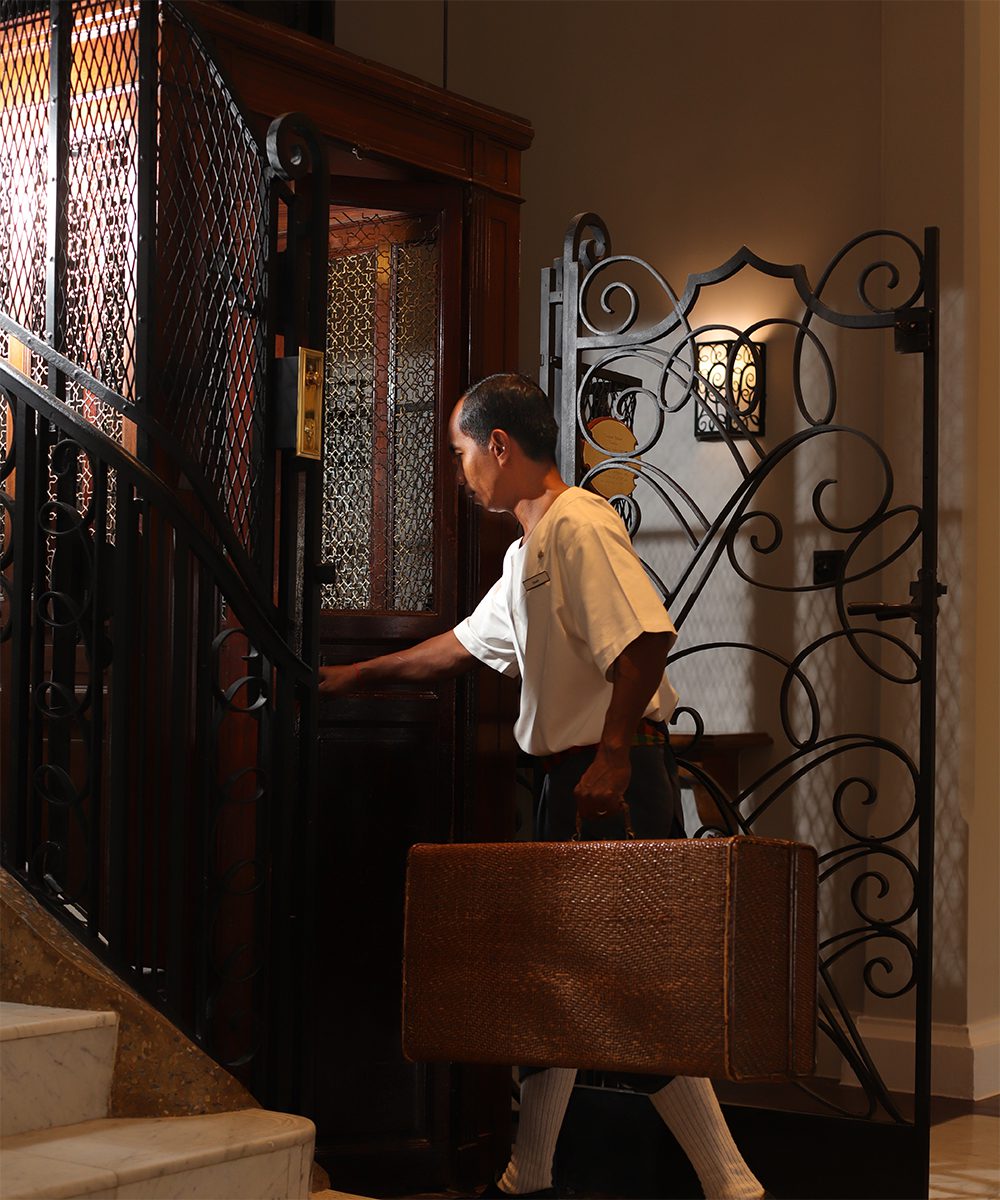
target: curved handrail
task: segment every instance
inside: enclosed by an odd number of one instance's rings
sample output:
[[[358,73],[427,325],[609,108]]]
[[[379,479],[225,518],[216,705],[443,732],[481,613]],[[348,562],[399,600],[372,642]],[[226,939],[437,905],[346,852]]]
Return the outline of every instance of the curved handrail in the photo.
[[[169,517],[175,528],[182,532],[197,556],[214,574],[227,600],[239,617],[246,631],[260,651],[278,666],[289,671],[296,682],[310,686],[314,681],[313,671],[291,648],[275,628],[273,606],[264,606],[231,561],[222,553],[179,502],[174,492],[144,464],[96,426],[34,381],[0,361],[0,387],[12,392],[57,427],[69,434],[87,451],[112,466]],[[51,357],[49,361],[58,360],[68,365],[67,375],[77,381],[87,381],[92,378],[47,347]],[[107,393],[118,400],[129,419],[139,411],[98,383],[96,391],[103,397]],[[0,321],[6,329],[8,321],[0,314]],[[156,425],[147,418],[147,425]]]
[[[65,375],[71,381],[85,388],[114,410],[120,413],[167,451],[173,463],[188,481],[208,516],[214,530],[259,607],[277,617],[277,612],[265,590],[249,555],[239,542],[200,466],[188,456],[179,440],[154,417],[101,382],[0,310],[0,327],[28,347],[33,353]],[[75,416],[74,410],[44,389],[48,402]]]

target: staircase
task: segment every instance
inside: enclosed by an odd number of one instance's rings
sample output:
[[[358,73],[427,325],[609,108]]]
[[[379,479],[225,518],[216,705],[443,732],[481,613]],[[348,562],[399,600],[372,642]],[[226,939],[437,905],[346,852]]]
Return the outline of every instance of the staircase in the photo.
[[[0,1189],[5,1200],[139,1198],[150,1200],[196,1196],[212,1200],[305,1200],[309,1195],[315,1127],[303,1117],[257,1109],[193,1116],[134,1119],[108,1118],[118,1027],[117,1014],[0,1002],[0,1087],[3,1101],[0,1134]]]

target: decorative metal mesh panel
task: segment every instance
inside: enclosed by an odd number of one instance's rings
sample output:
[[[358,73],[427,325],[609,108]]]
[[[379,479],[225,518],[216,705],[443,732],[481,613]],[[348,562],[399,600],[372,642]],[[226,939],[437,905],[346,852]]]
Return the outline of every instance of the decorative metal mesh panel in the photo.
[[[0,0],[0,35],[4,66],[0,82],[0,308],[39,337],[51,340],[53,331],[46,329],[47,247],[54,237],[63,252],[54,274],[56,348],[111,389],[155,414],[199,465],[245,547],[255,549],[262,473],[266,362],[262,324],[266,301],[268,169],[262,152],[196,38],[168,4],[159,7],[159,112],[148,116],[156,131],[157,228],[150,233],[156,289],[150,324],[158,350],[150,365],[151,395],[137,394],[138,139],[138,0],[79,0],[74,5],[68,84],[55,109],[64,138],[55,154],[49,100],[52,31],[48,6]],[[66,400],[119,442],[127,437],[120,414],[78,385],[68,385]],[[58,212],[49,213],[51,162],[58,163]],[[43,382],[43,364],[33,355],[31,373]],[[0,356],[7,357],[7,337],[0,334]]]
[[[137,146],[138,4],[108,6],[103,0],[74,5],[73,52],[68,163],[63,221],[67,263],[57,291],[57,318],[62,337],[57,349],[126,399],[134,399],[137,218]],[[121,416],[97,411],[93,397],[76,388],[70,401],[90,409],[87,415],[111,435],[121,439]]]
[[[46,246],[49,102],[49,22],[48,6],[0,0],[0,59],[4,64],[0,77],[0,308],[41,338],[45,333],[46,280],[45,258]],[[7,358],[9,347],[6,332],[0,331],[0,358]],[[41,382],[43,368],[36,362],[31,370],[34,377]]]
[[[207,59],[166,7],[161,20],[158,220],[157,225],[157,326],[163,337],[158,373],[158,414],[201,467],[222,500],[238,536],[251,551],[257,543],[260,497],[254,483],[261,477],[265,405],[265,332],[267,241],[267,181],[263,155]]]
[[[370,567],[372,531],[371,514],[374,457],[385,454],[385,443],[377,444],[372,436],[375,403],[376,333],[378,262],[376,250],[331,258],[329,270],[329,297],[324,389],[324,456],[323,557],[335,563],[336,582],[322,586],[323,607],[364,609],[372,607],[372,575]]]
[[[135,357],[137,222],[137,171],[138,3],[110,6],[102,0],[73,4],[73,45],[66,182],[60,224],[65,244],[65,270],[59,275],[56,296],[59,343],[56,348],[125,399],[135,399]],[[114,440],[123,442],[123,415],[80,384],[69,383],[65,400]],[[115,541],[116,483],[114,475],[109,478],[107,538]],[[82,457],[81,504],[89,505],[93,484],[89,457]]]
[[[331,230],[324,408],[323,559],[334,566],[334,582],[322,586],[322,606],[345,610],[427,611],[434,607],[433,505],[437,430],[439,251],[436,226],[401,214],[355,210],[334,210]]]
[[[389,400],[392,426],[393,483],[391,508],[392,522],[392,609],[424,611],[433,608],[433,525],[435,414],[437,392],[438,268],[437,246],[432,240],[394,248],[395,275],[392,378]]]

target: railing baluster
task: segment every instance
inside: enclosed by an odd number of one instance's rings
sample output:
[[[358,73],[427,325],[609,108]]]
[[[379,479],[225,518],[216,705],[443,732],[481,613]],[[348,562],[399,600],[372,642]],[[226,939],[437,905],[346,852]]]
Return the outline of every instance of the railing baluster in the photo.
[[[126,913],[135,906],[130,900],[129,877],[129,838],[135,827],[129,816],[137,801],[132,777],[134,764],[132,726],[135,710],[133,680],[139,661],[135,614],[135,590],[139,503],[131,487],[119,477],[116,516],[116,549],[114,557],[112,638],[113,652],[111,683],[110,773],[108,819],[108,943],[120,954],[126,946]]]
[[[31,686],[31,656],[33,621],[32,585],[38,548],[35,497],[38,484],[36,444],[38,418],[33,409],[11,393],[14,425],[14,444],[17,461],[13,523],[13,586],[11,598],[12,643],[11,650],[11,798],[10,815],[14,823],[8,830],[14,862],[23,870],[29,859],[31,812],[30,793],[30,731],[32,723]]]
[[[147,707],[155,693],[155,674],[151,672],[147,658],[151,644],[149,613],[151,512],[148,504],[141,502],[139,509],[140,533],[137,549],[138,577],[143,585],[133,599],[136,609],[136,645],[137,659],[133,677],[138,685],[136,702],[133,708],[131,738],[138,751],[135,757],[134,788],[130,801],[134,814],[135,919],[136,929],[133,965],[137,975],[137,986],[146,991],[148,982],[143,970],[149,961],[147,895],[147,868],[149,861],[149,841],[155,846],[155,835],[150,839],[148,816]],[[140,688],[143,679],[147,681],[147,690]]]
[[[210,834],[214,805],[213,784],[215,760],[214,711],[216,706],[211,682],[212,641],[215,634],[217,595],[212,579],[206,571],[200,569],[197,576],[196,665],[195,703],[196,707],[196,735],[194,759],[195,794],[194,798],[195,826],[190,839],[198,853],[192,874],[198,917],[193,939],[194,983],[194,1027],[199,1041],[208,1046],[210,1035],[207,1012],[210,990],[211,891],[209,873],[211,849]]]
[[[190,800],[189,792],[190,766],[187,755],[175,752],[178,747],[191,745],[190,705],[191,699],[191,607],[190,548],[179,535],[175,540],[172,607],[172,660],[166,728],[169,738],[167,745],[176,748],[170,756],[169,825],[169,920],[166,965],[167,1000],[178,1012],[183,1009],[183,980],[188,932],[188,897],[189,876],[186,823]]]
[[[148,825],[146,854],[150,869],[149,885],[147,891],[149,915],[148,981],[151,995],[156,997],[161,963],[161,902],[163,843],[163,809],[165,732],[170,726],[170,716],[162,711],[162,697],[166,694],[171,632],[169,624],[169,596],[166,586],[168,570],[165,560],[172,554],[167,530],[157,511],[147,508],[148,531],[145,542],[148,563],[142,577],[150,582],[146,598],[146,679],[148,684],[147,701],[142,707],[146,727],[140,744],[146,748],[145,756],[151,767],[145,774],[143,794]]]
[[[102,930],[105,916],[102,892],[101,869],[104,858],[104,775],[105,715],[104,692],[106,674],[105,579],[108,546],[107,541],[108,495],[106,464],[91,457],[92,478],[93,548],[89,586],[90,601],[89,668],[90,706],[89,741],[87,752],[89,807],[87,825],[88,851],[86,903],[88,929],[95,938]]]
[[[37,884],[36,862],[32,861],[42,842],[43,806],[36,790],[35,772],[43,760],[43,736],[45,723],[37,706],[37,693],[45,672],[45,627],[39,619],[38,598],[45,589],[45,578],[49,540],[40,521],[41,505],[48,492],[49,478],[48,458],[54,430],[48,420],[39,418],[37,422],[34,443],[34,485],[30,498],[31,508],[26,517],[35,541],[34,553],[31,559],[32,572],[28,618],[31,642],[28,687],[23,699],[28,708],[28,729],[25,789],[25,800],[28,805],[28,839],[27,850],[29,873]]]

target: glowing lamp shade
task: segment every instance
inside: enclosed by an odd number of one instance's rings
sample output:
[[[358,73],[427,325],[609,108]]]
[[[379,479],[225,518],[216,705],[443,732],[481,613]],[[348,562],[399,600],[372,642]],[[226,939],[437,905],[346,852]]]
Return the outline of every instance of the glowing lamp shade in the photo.
[[[695,436],[697,440],[713,440],[747,438],[764,434],[764,367],[765,347],[761,344],[733,339],[696,343],[698,379],[696,383]]]

